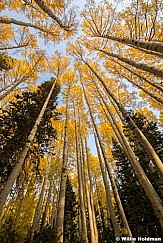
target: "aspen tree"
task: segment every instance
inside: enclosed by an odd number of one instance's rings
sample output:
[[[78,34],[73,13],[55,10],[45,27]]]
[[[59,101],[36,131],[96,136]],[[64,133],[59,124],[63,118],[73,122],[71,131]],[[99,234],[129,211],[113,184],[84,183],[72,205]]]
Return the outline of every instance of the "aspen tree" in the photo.
[[[29,27],[36,29],[44,33],[50,34],[51,35],[55,37],[58,37],[58,33],[56,32],[55,34],[55,31],[48,30],[48,29],[42,26],[36,25],[38,24],[33,24],[29,22],[24,22],[19,20],[15,20],[17,19],[6,17],[8,18],[4,17],[0,17],[0,23],[5,24],[12,24],[20,26]]]
[[[117,63],[117,64],[125,69],[135,76],[139,78],[139,79],[144,81],[153,87],[158,89],[159,91],[163,92],[163,87],[155,82],[146,78],[138,73],[137,73],[130,69],[126,66],[125,66],[121,63],[115,60],[112,61],[116,63]],[[135,81],[133,79],[130,81],[132,81],[134,85],[136,85]],[[138,83],[137,85],[139,85]]]
[[[113,225],[115,237],[120,236],[120,232],[117,221],[115,215],[115,213],[113,209],[110,195],[110,193],[108,190],[109,195],[107,196],[109,207],[110,214],[112,223]],[[83,82],[82,84],[82,79],[81,82],[83,89],[84,96],[89,109],[89,111],[93,125],[96,132],[96,134],[98,138],[100,146],[102,149],[102,144],[100,140],[100,136],[97,129],[93,116],[92,112],[90,108],[90,106],[88,102],[84,87]],[[102,167],[104,178],[106,177],[106,172],[105,174],[104,166],[102,166]],[[106,180],[108,179],[105,179],[106,184],[107,186],[107,182]],[[99,164],[102,165],[102,164],[103,163]]]
[[[41,185],[39,198],[36,206],[35,213],[33,220],[31,235],[31,243],[33,240],[33,238],[35,234],[39,231],[40,226],[41,212],[43,200],[47,184],[48,180],[49,173],[51,162],[52,156],[51,153],[47,159],[47,162],[45,174],[42,181],[42,185]]]
[[[114,101],[118,107],[123,116],[128,124],[130,128],[135,134],[144,147],[146,151],[152,160],[153,160],[157,167],[161,175],[163,175],[163,167],[162,163],[160,159],[151,145],[144,135],[139,129],[136,125],[123,106],[119,103],[114,95],[106,85],[102,78],[98,75],[96,71],[90,66],[88,62],[86,62],[83,58],[82,60],[89,68],[92,72],[97,78],[103,86],[109,95]]]
[[[55,228],[54,221],[55,223],[55,209],[56,203],[55,205],[56,193],[56,187],[53,186],[53,193],[52,206],[52,210],[51,223],[51,227],[52,229]],[[54,182],[57,184],[55,180]],[[57,211],[57,206],[56,209]]]
[[[111,182],[114,194],[115,199],[117,204],[117,208],[118,207],[121,220],[121,224],[124,226],[128,233],[128,236],[132,237],[132,234],[128,223],[127,220],[124,210],[122,205],[121,200],[119,196],[118,190],[115,182],[114,177],[111,170],[108,165],[108,161],[106,164],[107,169]],[[105,111],[105,114],[109,121],[112,127],[113,127],[113,123],[110,121],[109,117]],[[104,159],[106,160],[106,155],[104,150],[103,148],[104,157],[105,155]],[[134,241],[130,241],[133,243],[134,243]]]
[[[102,38],[106,38],[112,40],[117,41],[124,44],[131,45],[133,47],[141,47],[143,49],[144,47],[144,49],[156,52],[163,54],[163,45],[161,43],[157,42],[152,42],[144,41],[136,39],[126,38],[110,36],[111,35],[107,35],[105,36],[101,36]],[[152,53],[153,55],[155,54],[153,53]]]
[[[55,164],[55,171],[56,177],[54,178],[53,185],[53,194],[52,209],[51,226],[52,229],[56,227],[57,212],[59,197],[59,191],[57,191],[57,187],[58,189],[60,185],[60,179],[61,179],[59,175],[59,173],[61,173],[61,171],[59,171],[59,169],[57,165],[58,164],[57,162],[57,158],[61,153],[61,149],[63,149],[62,142],[64,135],[64,128],[61,127],[61,131],[57,131],[61,133],[60,135],[60,139],[56,139],[58,140],[58,146],[57,146],[58,148],[54,162]]]
[[[104,1],[103,5],[96,7],[94,3],[89,3],[86,9],[81,13],[84,19],[83,24],[83,30],[87,36],[98,37],[106,39],[124,44],[136,48],[140,48],[152,52],[152,54],[159,53],[163,54],[163,46],[160,42],[154,41],[150,42],[157,32],[156,26],[158,22],[157,18],[158,13],[158,9],[157,2],[155,7],[153,6],[151,7],[153,11],[149,12],[150,18],[147,14],[148,2],[146,5],[146,11],[143,6],[140,10],[136,9],[137,13],[131,17],[132,14],[131,11],[126,8],[126,10],[120,14],[121,16],[118,15],[115,8],[113,8],[111,4],[109,6],[108,2]],[[122,32],[120,28],[124,29],[124,33],[121,34],[126,36],[126,27],[130,28],[130,31],[127,37],[118,36],[118,32]],[[150,32],[150,36],[148,38],[149,41],[141,40],[144,33],[145,35],[145,39]],[[139,22],[143,17],[145,24],[143,22],[144,28]],[[126,23],[125,25],[121,23],[121,19]],[[133,4],[129,5],[132,11]],[[138,31],[139,33],[139,38],[137,35]],[[150,23],[147,24],[148,19]],[[127,19],[129,17],[131,21]],[[134,37],[134,32],[135,34],[135,40]],[[135,18],[135,23],[133,23]],[[133,27],[130,26],[133,24]],[[142,15],[141,16],[136,15]],[[141,36],[140,35],[142,31]]]
[[[51,96],[56,84],[56,80],[54,78],[54,82],[50,91],[42,108],[34,125],[32,129],[25,145],[18,159],[17,163],[13,169],[6,183],[6,184],[2,190],[0,196],[0,213],[1,213],[6,200],[14,183],[18,176],[23,164],[29,149],[37,131],[39,125],[43,116],[50,99]]]
[[[116,58],[121,61],[130,65],[138,69],[140,69],[144,71],[148,72],[158,77],[163,78],[163,71],[158,69],[151,66],[149,66],[143,63],[138,63],[127,58],[123,57],[120,55],[119,55],[112,53],[109,52],[104,50],[99,50],[99,52],[103,53],[108,56]]]
[[[93,222],[94,231],[95,237],[95,239],[98,243],[98,233],[96,220],[95,215],[94,205],[93,194],[93,185],[91,175],[90,166],[90,162],[88,152],[87,140],[85,137],[85,145],[86,155],[87,163],[88,175],[90,186],[90,204],[92,212]]]
[[[23,195],[22,195],[18,209],[17,208],[14,224],[14,229],[18,228],[17,227],[17,224],[19,219],[20,213],[22,209],[25,199],[25,198],[27,194],[28,190],[31,180],[32,176],[32,172],[31,171],[30,177],[27,182],[27,184],[23,192]]]
[[[97,239],[95,237],[95,233],[93,220],[93,216],[91,204],[90,199],[90,194],[88,188],[88,180],[86,170],[85,157],[84,153],[84,149],[83,140],[80,127],[80,122],[79,124],[79,128],[80,140],[82,156],[83,164],[83,171],[84,175],[85,189],[86,197],[88,213],[89,218],[89,222],[91,234],[91,241],[92,243],[96,243],[97,241]]]
[[[82,176],[81,161],[82,163],[81,152],[79,143],[79,139],[77,129],[76,119],[76,115],[75,106],[74,108],[74,112],[75,126],[75,130],[76,148],[76,157],[77,161],[78,177],[78,186],[80,201],[79,200],[80,210],[80,216],[79,221],[81,218],[81,241],[84,243],[88,243],[87,233],[86,216],[84,201],[84,192]]]
[[[102,224],[103,229],[106,233],[107,231],[107,224],[104,216],[104,212],[103,208],[101,204],[101,201],[99,189],[97,184],[97,180],[98,179],[94,178],[95,190],[96,191],[97,203],[98,210]]]
[[[70,9],[70,2],[68,1],[60,1],[56,3],[54,2],[45,1],[41,0],[36,0],[32,2],[28,0],[22,0],[26,3],[24,5],[21,1],[19,4],[15,4],[6,2],[5,5],[7,7],[11,9],[9,10],[14,10],[17,12],[21,12],[28,18],[27,22],[22,21],[7,17],[0,17],[0,22],[4,24],[12,24],[20,26],[25,26],[29,28],[31,27],[39,31],[43,38],[54,41],[60,42],[61,38],[66,38],[73,34],[76,30],[76,28],[78,24],[76,20],[76,14],[74,10],[75,9]]]
[[[121,78],[125,78],[128,82],[132,83],[132,84],[140,89],[146,94],[155,100],[161,105],[163,105],[163,99],[160,97],[159,97],[151,92],[147,89],[136,83],[132,80],[125,76],[121,74],[119,75],[123,77]]]
[[[45,183],[46,185],[45,177],[44,177],[41,184],[40,192],[38,201],[36,207],[34,216],[32,225],[31,236],[30,242],[33,242],[34,235],[37,233],[38,233],[40,227],[40,223],[41,211],[43,199],[45,191]]]
[[[48,195],[45,207],[45,210],[44,211],[42,221],[43,221],[42,225],[43,223],[43,227],[45,227],[47,222],[47,216],[50,204],[51,196],[52,198],[52,194],[53,184],[51,179],[50,181],[50,185],[48,191]]]
[[[41,52],[40,55],[37,55],[37,59],[34,63],[29,69],[29,71],[27,68],[27,72],[22,75],[20,75],[20,78],[17,78],[16,76],[14,84],[10,85],[6,88],[2,94],[0,94],[0,100],[3,99],[19,86],[21,84],[26,81],[30,78],[30,79],[32,78],[32,74],[35,72],[37,67],[43,59],[43,56]],[[19,70],[18,71],[19,73]]]
[[[154,57],[156,57],[163,58],[163,54],[153,51],[151,51],[146,49],[142,49],[144,48],[134,46],[134,50],[135,49],[141,52],[146,54],[151,55]],[[133,46],[132,45],[128,45],[128,46],[133,48]]]
[[[140,84],[136,83],[133,79],[129,78],[125,75],[124,75],[121,73],[117,71],[116,71],[120,77],[124,78],[129,82],[131,83],[138,88],[141,89],[141,90],[152,98],[154,99],[159,103],[163,105],[163,99],[152,93],[152,92],[145,88]]]
[[[163,211],[160,198],[159,197],[153,187],[142,168],[132,150],[125,137],[119,127],[112,113],[104,99],[102,95],[100,95],[105,105],[110,116],[113,121],[113,123],[111,121],[107,113],[105,113],[111,124],[114,124],[113,126],[112,126],[117,137],[125,152],[137,175],[140,182],[151,202],[154,207],[156,214],[158,217],[160,221],[161,225],[162,228],[163,224],[163,215],[162,213]]]
[[[117,206],[119,210],[120,216],[122,221],[122,225],[124,225],[124,226],[127,231],[129,236],[132,237],[132,234],[126,218],[121,201],[119,195],[118,191],[114,178],[113,174],[109,165],[105,151],[102,144],[102,141],[99,134],[97,128],[95,128],[97,131],[96,132],[100,145],[103,156],[105,162],[105,166],[108,172],[109,178],[111,182],[112,188],[117,205]]]
[[[112,226],[114,231],[114,235],[115,237],[120,236],[120,232],[118,224],[113,207],[111,199],[110,190],[108,184],[107,176],[105,170],[105,169],[101,156],[100,149],[98,144],[97,135],[94,133],[96,147],[97,151],[100,164],[100,166],[102,174],[105,187],[107,199],[108,206],[107,210],[109,210],[108,214],[110,215],[110,219],[111,223]],[[117,242],[116,240],[115,242]]]
[[[56,229],[57,243],[63,243],[63,234],[64,214],[65,198],[65,194],[67,177],[67,173],[68,155],[68,123],[69,117],[68,110],[69,106],[68,102],[70,89],[70,85],[68,88],[68,91],[66,97],[66,116],[65,125],[64,138],[63,157],[62,168],[61,175],[60,188],[58,201],[58,205],[56,221]]]
[[[52,148],[50,152],[49,150],[49,160],[47,161],[50,161],[49,166],[54,166],[53,172],[52,170],[51,172],[50,167],[46,169],[49,169],[49,185],[47,198],[46,202],[45,207],[42,218],[42,227],[45,227],[47,222],[48,212],[52,196],[53,193],[53,199],[55,199],[56,190],[57,184],[57,176],[59,180],[59,176],[58,165],[56,165],[56,163],[58,164],[57,158],[58,158],[61,152],[61,144],[58,145],[58,144],[59,141],[56,143],[57,142],[52,142],[55,144],[50,148]],[[54,211],[53,205],[54,207],[55,205],[56,204],[52,205],[52,212],[53,210],[51,217],[51,223],[48,224],[54,224]],[[63,136],[63,131],[59,131],[57,132],[62,132],[61,137],[61,141]],[[54,126],[56,126],[56,124],[59,126],[59,123],[58,125],[56,120],[56,123]],[[55,157],[53,159],[53,157],[55,153]],[[51,227],[52,229],[54,225],[53,226],[51,225]],[[48,176],[48,173],[45,174]],[[56,179],[55,181],[55,177],[56,175]],[[59,145],[59,149],[58,147]],[[59,137],[58,139],[59,140]]]
[[[74,12],[71,12],[69,18],[69,19],[64,20],[64,22],[58,18],[50,8],[45,4],[43,0],[34,0],[37,5],[50,17],[62,28],[67,31],[71,31],[76,28],[76,24],[74,20],[75,19],[75,15]]]

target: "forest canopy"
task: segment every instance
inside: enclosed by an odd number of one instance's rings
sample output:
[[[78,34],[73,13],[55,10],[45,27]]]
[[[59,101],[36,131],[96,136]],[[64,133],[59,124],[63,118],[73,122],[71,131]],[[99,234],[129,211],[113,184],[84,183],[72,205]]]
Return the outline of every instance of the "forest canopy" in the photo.
[[[0,159],[0,243],[79,243],[108,243],[126,241],[134,243],[140,237],[144,240],[161,242],[163,227],[163,209],[162,205],[163,193],[163,84],[163,24],[162,20],[163,4],[161,0],[142,0],[100,1],[90,0],[82,2],[73,0],[60,0],[56,1],[44,0],[2,0],[0,6]]]

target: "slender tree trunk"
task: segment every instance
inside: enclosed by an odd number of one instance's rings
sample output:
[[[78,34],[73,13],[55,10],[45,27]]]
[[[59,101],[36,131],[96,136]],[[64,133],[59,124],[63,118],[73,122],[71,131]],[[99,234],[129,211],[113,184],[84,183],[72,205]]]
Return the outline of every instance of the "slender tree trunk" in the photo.
[[[52,230],[54,227],[55,215],[56,205],[55,201],[56,197],[56,188],[55,183],[51,183],[53,184],[53,193],[52,206],[52,210],[51,225]]]
[[[158,217],[161,223],[161,227],[163,227],[163,209],[160,198],[159,197],[153,187],[149,180],[138,161],[137,160],[136,156],[134,154],[132,149],[128,143],[127,139],[126,138],[123,134],[114,118],[114,117],[106,102],[105,102],[103,98],[103,101],[111,118],[113,122],[114,123],[111,123],[115,133],[128,158],[136,173],[138,177],[139,181],[141,185],[144,189],[151,202]]]
[[[64,138],[63,157],[63,161],[61,175],[60,189],[59,196],[57,214],[56,223],[56,227],[57,243],[63,243],[63,237],[64,231],[63,233],[64,227],[64,217],[65,199],[66,188],[67,174],[68,155],[68,118],[69,120],[68,109],[69,105],[68,104],[68,99],[70,88],[71,87],[69,87],[66,99],[66,114],[65,129]]]
[[[30,27],[41,31],[42,32],[56,36],[59,36],[53,32],[49,31],[47,30],[49,29],[42,27],[44,26],[40,26],[36,24],[28,23],[21,21],[19,21],[13,18],[0,17],[0,23],[5,24],[14,24],[20,26]]]
[[[4,187],[1,192],[0,197],[0,213],[1,213],[6,200],[14,183],[18,176],[23,164],[29,149],[37,131],[37,129],[40,123],[45,111],[51,96],[54,89],[55,85],[56,82],[54,82],[50,91],[42,108],[34,125],[29,136],[28,137],[27,141],[19,157],[17,162],[10,175]]]
[[[120,236],[120,232],[118,224],[115,213],[113,207],[111,198],[110,191],[108,184],[107,176],[106,174],[104,165],[101,157],[100,150],[98,143],[97,136],[98,135],[94,134],[96,146],[97,151],[100,164],[100,166],[102,174],[103,179],[106,192],[107,200],[110,216],[111,221],[113,229],[114,229],[114,234],[115,238]],[[115,242],[117,242],[116,240]]]
[[[42,226],[45,227],[47,222],[47,216],[49,208],[50,202],[52,195],[52,188],[53,190],[52,186],[53,182],[52,184],[52,180],[50,180],[50,184],[48,192],[48,195],[45,208],[43,219],[43,223]]]
[[[102,147],[102,151],[106,167],[108,172],[112,187],[115,199],[118,207],[121,220],[122,225],[124,226],[128,233],[128,236],[132,237],[132,235],[127,219],[122,205],[121,200],[119,196],[118,190],[115,182],[114,177],[112,173],[112,171],[109,166],[109,163],[108,163],[106,154],[104,149]],[[106,116],[110,123],[113,128],[114,126],[114,125],[112,121],[108,115],[104,109],[104,111]],[[131,240],[132,243],[133,243],[135,242]],[[103,102],[105,101],[102,98]],[[108,104],[103,103],[106,105]],[[107,107],[109,108],[108,105]]]
[[[33,220],[31,236],[31,243],[33,240],[33,238],[36,232],[37,234],[40,228],[41,211],[44,197],[47,184],[48,178],[51,162],[52,155],[50,153],[50,155],[47,162],[46,171],[43,179],[42,184],[40,191],[39,199],[37,203],[36,209],[35,210],[35,214]]]
[[[98,210],[102,224],[103,230],[104,231],[106,232],[107,230],[107,226],[104,215],[104,211],[102,206],[101,199],[99,195],[100,195],[97,184],[97,180],[95,177],[95,184],[97,199],[97,204]]]
[[[64,29],[64,26],[61,21],[54,13],[42,0],[34,0],[34,1],[43,11],[57,23],[60,27]]]
[[[56,166],[56,172],[54,168],[54,175],[56,175],[56,178],[54,178],[53,187],[53,195],[52,210],[51,226],[51,228],[55,228],[56,227],[57,211],[58,205],[59,195],[57,191],[57,188],[59,188],[60,182],[60,178],[58,169]],[[56,158],[55,159],[60,156],[61,152],[61,148],[60,146],[57,152]],[[61,136],[61,142],[64,135],[63,132]],[[56,159],[55,162],[53,163],[56,163]],[[56,198],[56,203],[55,201]]]
[[[82,231],[81,216],[80,203],[80,199],[79,190],[78,188],[78,206],[79,204],[78,213],[78,237],[80,243],[82,239]]]
[[[91,176],[90,163],[88,152],[87,142],[86,138],[85,140],[86,155],[87,159],[88,173],[90,185],[90,202],[92,210],[93,223],[94,227],[95,239],[96,242],[98,243],[98,233],[96,220],[94,207],[93,192],[93,185]]]
[[[161,58],[163,58],[163,54],[153,51],[141,48],[142,47],[131,46],[133,45],[127,45],[129,46],[133,48],[133,47],[137,50],[141,51],[149,55],[157,56]]]
[[[159,105],[163,105],[163,98],[159,97],[151,92],[147,89],[145,88],[140,84],[138,84],[124,75],[120,73],[119,74],[120,76],[126,79],[126,80],[134,85],[140,89],[149,96],[155,100],[159,103],[161,104]]]
[[[162,105],[163,105],[163,100],[162,98],[157,96],[158,95],[153,94],[152,92],[145,88],[140,84],[136,82],[132,79],[127,77],[127,76],[124,75],[120,72],[116,70],[115,71],[120,77],[124,78],[129,82],[133,84],[135,86],[140,89],[149,96],[154,99],[159,103]],[[121,66],[123,66],[125,68],[124,66],[117,62],[115,63],[117,63]],[[160,86],[160,89],[162,89],[162,92],[163,90]]]
[[[104,180],[104,184],[105,184],[107,190],[106,190],[107,197],[109,208],[111,219],[113,225],[115,237],[120,236],[120,232],[116,218],[115,213],[113,209],[111,199],[110,192],[109,188],[107,189],[107,183],[108,185],[107,178],[105,171],[104,166],[102,162],[98,146],[98,144],[96,136],[97,135],[100,146],[102,149],[102,144],[100,138],[100,136],[95,123],[92,112],[90,108],[90,106],[88,102],[84,87],[83,82],[82,84],[82,80],[81,82],[83,89],[83,91],[86,102],[89,109],[90,116],[95,130],[96,131],[95,140],[98,154],[100,163],[100,165]]]
[[[149,84],[153,87],[156,88],[162,92],[163,92],[163,87],[162,87],[158,84],[153,81],[148,79],[144,77],[138,73],[137,73],[130,69],[126,66],[125,66],[121,63],[115,60],[110,60],[116,63],[122,67],[127,70],[135,76],[139,78],[141,79],[139,80],[142,80]]]
[[[121,121],[126,128],[127,126],[127,125],[125,121],[122,116],[122,115],[115,104],[112,100],[110,100],[116,111]],[[163,187],[162,189],[163,180],[161,177],[159,181],[155,181],[158,186],[160,190],[161,194],[163,194]],[[151,174],[156,172],[157,169],[152,166],[149,160],[148,166],[148,170],[149,170]],[[134,141],[135,145],[138,149],[139,151],[141,147],[138,141]],[[128,131],[130,135],[130,137],[134,138],[134,134],[133,133],[129,128]],[[107,104],[105,100],[105,106],[107,107]],[[109,107],[107,108],[108,110],[109,108]]]
[[[16,214],[14,224],[14,230],[16,230],[18,221],[19,219],[20,213],[22,209],[24,202],[25,199],[28,191],[29,186],[31,181],[32,175],[32,174],[31,172],[30,178],[29,178],[27,183],[24,189],[22,197],[21,197],[19,206],[17,210],[16,209]]]
[[[56,206],[55,214],[53,224],[53,228],[56,229],[57,216],[58,212],[59,198],[59,193],[61,192],[57,191],[56,200],[55,206]],[[60,183],[59,182],[59,184],[60,184]]]
[[[83,141],[81,133],[81,128],[79,132],[80,134],[80,140],[82,149],[81,153],[82,151],[83,166],[84,178],[85,184],[86,198],[88,211],[89,221],[90,228],[91,238],[91,243],[97,243],[97,239],[95,237],[94,225],[93,220],[93,216],[91,204],[90,199],[90,195],[88,187],[88,179],[86,171],[85,157],[84,152],[84,148]]]
[[[138,69],[140,69],[144,71],[148,72],[160,78],[163,78],[163,71],[155,68],[151,66],[149,66],[143,63],[138,63],[129,59],[116,54],[111,53],[103,50],[98,50],[101,52],[107,55],[108,56],[110,56],[116,58],[121,61],[130,65]]]
[[[161,43],[155,42],[149,42],[136,39],[128,38],[119,37],[106,35],[102,35],[98,37],[106,38],[112,40],[117,41],[124,44],[131,45],[133,46],[131,47],[140,47],[140,48],[156,52],[161,53],[163,54],[163,45]]]
[[[76,147],[76,154],[77,160],[78,178],[79,193],[80,201],[80,205],[81,222],[81,227],[82,231],[81,240],[82,243],[88,243],[87,232],[86,217],[84,201],[84,192],[82,176],[81,165],[82,164],[81,151],[79,145],[79,140],[77,130],[76,120],[76,116],[75,107],[74,108],[74,113],[75,125],[75,129]]]
[[[45,178],[44,176],[40,190],[40,193],[38,201],[36,207],[34,216],[32,225],[31,236],[30,242],[32,243],[33,241],[33,240],[35,233],[37,233],[39,231],[40,225],[40,219],[42,204],[43,199],[45,191]]]
[[[156,166],[158,170],[162,177],[163,173],[163,167],[162,162],[155,151],[152,146],[147,139],[134,122],[128,113],[125,109],[117,100],[114,95],[106,85],[102,78],[98,75],[96,71],[85,61],[83,60],[84,62],[90,69],[101,83],[110,97],[111,97],[118,107],[118,108],[122,114],[129,126],[132,131],[134,132],[138,139],[142,144],[151,159],[152,159]],[[94,82],[95,84],[95,81]]]
[[[6,47],[2,47],[1,46],[0,51],[7,50],[15,49],[22,48],[28,46],[28,43],[24,44],[22,44],[15,46],[10,47],[10,46]]]
[[[27,74],[22,78],[18,81],[16,82],[6,90],[5,88],[5,92],[3,92],[0,96],[0,100],[4,98],[9,94],[19,85],[26,81],[26,78],[27,80],[30,76],[31,73],[33,73],[31,72],[35,70],[35,68],[40,61],[41,59],[40,57],[36,62],[34,66],[29,70],[28,74]]]

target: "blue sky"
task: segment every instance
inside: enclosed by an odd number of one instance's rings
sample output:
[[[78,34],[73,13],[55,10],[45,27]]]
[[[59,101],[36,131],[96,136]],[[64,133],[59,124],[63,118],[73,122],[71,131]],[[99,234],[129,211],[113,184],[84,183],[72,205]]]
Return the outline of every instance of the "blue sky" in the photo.
[[[53,44],[52,42],[48,45],[46,46],[43,40],[44,39],[38,38],[40,49],[46,50],[47,55],[50,56],[57,50],[63,54],[64,55],[66,55],[66,49],[67,41],[62,41],[61,43],[57,44]],[[28,22],[28,20],[25,16],[20,13],[12,12],[7,10],[0,12],[0,16],[4,16],[5,15],[11,18],[16,18],[14,19],[24,21]],[[88,144],[90,148],[92,153],[95,155],[97,155],[94,139],[93,135],[90,135],[88,139]],[[43,73],[45,74],[41,74],[39,79],[38,82],[38,83],[42,83],[42,82],[50,79],[53,75],[49,73]],[[78,6],[78,10],[79,12],[83,8],[86,3],[86,0],[85,1],[77,0],[73,0],[72,3],[77,6]],[[58,99],[59,105],[62,105],[62,97],[63,96],[59,95],[59,101]],[[31,28],[30,27],[30,31],[35,34],[35,30]],[[101,1],[97,0],[95,1],[98,3]],[[12,51],[11,52],[12,54]]]
[[[47,55],[50,56],[57,50],[60,52],[64,55],[66,55],[66,50],[67,40],[62,42],[58,44],[54,44],[51,42],[48,46],[46,45],[45,44],[43,39],[39,38],[39,42],[40,48],[46,50]],[[18,20],[24,21],[28,21],[28,20],[25,16],[20,13],[11,12],[6,10],[7,11],[2,11],[0,15],[6,15],[10,17],[12,17]],[[91,151],[94,155],[98,155],[97,154],[95,147],[95,144],[94,140],[93,135],[90,135],[89,138],[88,143],[91,149]],[[78,11],[82,10],[87,1],[76,0],[72,0],[72,3],[77,6],[78,6]],[[38,83],[42,83],[42,82],[50,79],[53,75],[50,73],[44,73],[46,74],[41,74],[39,79],[38,82]],[[59,105],[62,105],[62,98],[60,94],[59,97]],[[30,27],[30,31],[35,34],[35,30],[31,28]],[[124,2],[126,6],[127,5],[129,1],[127,0]],[[97,3],[98,3],[102,2],[99,0],[94,1]],[[121,3],[118,8],[119,12],[121,8]],[[107,2],[115,2],[112,0],[110,1]]]

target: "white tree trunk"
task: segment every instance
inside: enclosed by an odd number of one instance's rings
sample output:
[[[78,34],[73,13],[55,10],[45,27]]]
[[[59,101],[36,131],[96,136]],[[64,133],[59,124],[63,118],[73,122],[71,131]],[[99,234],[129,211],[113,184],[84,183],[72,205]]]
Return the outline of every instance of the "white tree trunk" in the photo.
[[[1,192],[0,197],[0,212],[1,214],[4,205],[12,187],[14,183],[18,176],[24,162],[26,156],[33,140],[37,131],[37,129],[40,123],[45,111],[51,96],[54,89],[55,85],[56,82],[54,82],[50,91],[42,108],[34,125],[29,136],[28,137],[27,141],[19,157],[17,162],[10,175],[4,187]]]
[[[68,155],[68,101],[69,89],[68,92],[66,100],[66,111],[65,130],[64,138],[63,157],[63,161],[61,175],[60,189],[59,196],[57,214],[56,223],[56,227],[57,243],[63,243],[64,218],[65,199],[66,188],[67,174]]]
[[[123,116],[128,124],[131,130],[134,132],[138,139],[142,144],[151,159],[152,159],[156,166],[161,176],[163,176],[163,167],[162,162],[157,154],[150,143],[149,142],[145,136],[140,130],[134,122],[128,113],[125,109],[117,100],[114,95],[106,85],[102,78],[98,75],[96,71],[85,61],[82,59],[83,61],[90,69],[101,83],[110,97],[111,97],[118,107]],[[94,82],[95,84],[95,81]]]

